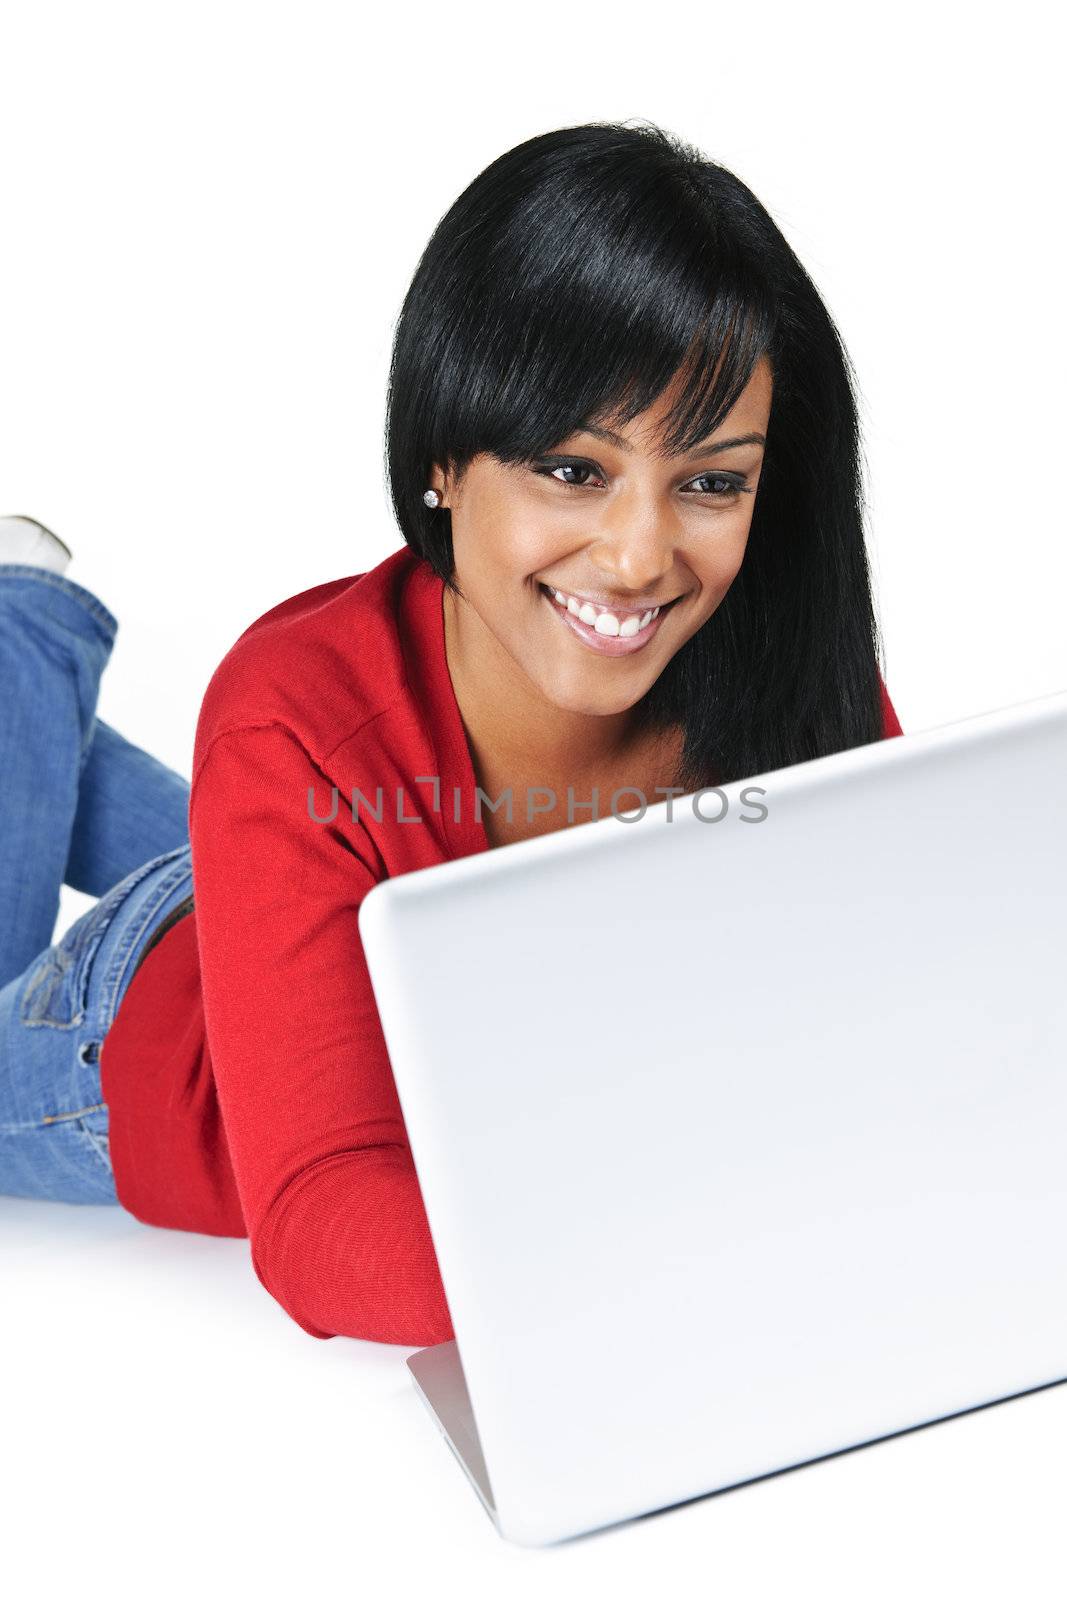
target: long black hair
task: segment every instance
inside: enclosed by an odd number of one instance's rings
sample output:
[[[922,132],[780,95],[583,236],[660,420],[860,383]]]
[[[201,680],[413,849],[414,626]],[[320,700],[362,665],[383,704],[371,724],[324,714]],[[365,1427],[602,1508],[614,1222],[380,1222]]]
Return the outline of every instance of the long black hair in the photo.
[[[627,423],[645,411],[683,368],[684,383],[664,429],[663,449],[683,452],[715,430],[740,394],[761,356],[771,362],[773,391],[767,446],[743,565],[716,611],[677,652],[633,711],[636,727],[684,727],[683,781],[687,789],[747,777],[876,740],[882,733],[880,645],[865,544],[861,441],[851,365],[840,336],[812,281],[763,205],[740,179],[658,125],[595,122],[533,136],[494,160],[467,187],[439,222],[422,254],[395,327],[387,400],[386,461],[392,500],[404,539],[456,593],[449,510],[427,508],[422,499],[434,463],[459,474],[482,451],[508,462],[531,460],[589,422]]]

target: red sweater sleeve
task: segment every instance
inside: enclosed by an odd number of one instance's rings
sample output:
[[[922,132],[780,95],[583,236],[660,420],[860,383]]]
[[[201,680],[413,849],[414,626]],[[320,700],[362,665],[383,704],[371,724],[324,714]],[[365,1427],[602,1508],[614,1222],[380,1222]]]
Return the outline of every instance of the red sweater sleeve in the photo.
[[[883,725],[883,739],[903,735],[903,730],[887,691],[884,681],[879,677],[880,684]]]
[[[455,1337],[358,931],[357,908],[376,879],[373,852],[339,793],[339,820],[317,823],[308,814],[308,789],[314,785],[316,812],[328,810],[331,783],[287,726],[277,723],[233,729],[215,737],[195,774],[190,800],[190,831],[204,1018],[217,1092],[256,1273],[267,1290],[305,1331],[321,1339],[341,1335],[389,1343],[429,1345]]]

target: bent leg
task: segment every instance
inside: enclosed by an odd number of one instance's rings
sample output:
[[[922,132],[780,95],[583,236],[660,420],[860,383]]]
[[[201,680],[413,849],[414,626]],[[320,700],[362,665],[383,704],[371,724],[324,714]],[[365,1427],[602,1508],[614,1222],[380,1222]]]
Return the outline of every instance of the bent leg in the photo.
[[[0,989],[0,1195],[59,1200],[71,1203],[119,1204],[111,1156],[110,1110],[102,1093],[102,1048],[142,954],[175,905],[191,893],[191,853],[186,843],[142,864],[115,885],[67,929],[59,941],[39,953],[22,974]]]
[[[190,785],[184,777],[127,739],[98,717],[81,779],[64,880],[72,889],[100,897],[142,863],[188,841],[188,805]]]
[[[118,631],[118,620],[91,592],[62,575],[30,565],[0,563],[0,928],[0,987],[16,977],[52,941],[77,808],[80,778],[91,746],[100,681]]]

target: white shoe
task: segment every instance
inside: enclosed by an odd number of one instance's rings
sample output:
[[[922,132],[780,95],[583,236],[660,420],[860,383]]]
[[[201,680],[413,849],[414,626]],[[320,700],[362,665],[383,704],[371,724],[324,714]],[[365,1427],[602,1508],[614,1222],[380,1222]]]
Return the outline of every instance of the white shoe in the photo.
[[[37,566],[62,574],[72,560],[72,552],[52,531],[32,518],[18,515],[0,518],[0,563],[16,563]]]

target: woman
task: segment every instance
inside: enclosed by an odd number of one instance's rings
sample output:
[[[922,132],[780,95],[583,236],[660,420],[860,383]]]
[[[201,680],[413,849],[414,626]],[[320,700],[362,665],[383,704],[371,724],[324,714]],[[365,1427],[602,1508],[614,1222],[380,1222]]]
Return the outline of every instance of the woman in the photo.
[[[368,573],[329,581],[284,600],[246,628],[213,674],[198,717],[190,788],[95,717],[97,690],[118,624],[98,598],[66,577],[64,551],[28,520],[0,527],[0,627],[7,688],[0,714],[4,796],[0,891],[10,909],[0,959],[0,1191],[80,1202],[118,1203],[149,1224],[248,1238],[261,1282],[307,1333],[423,1345],[452,1338],[452,1327],[357,930],[360,900],[378,880],[606,814],[615,789],[638,787],[651,803],[900,733],[883,685],[863,533],[857,416],[846,355],[816,290],[766,211],[738,179],[656,128],[591,123],[527,140],[482,171],[439,223],[417,268],[395,334],[386,420],[391,491],[405,544]],[[62,880],[102,898],[48,948]]]

